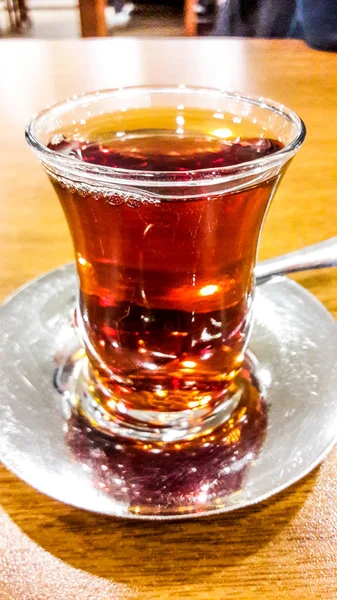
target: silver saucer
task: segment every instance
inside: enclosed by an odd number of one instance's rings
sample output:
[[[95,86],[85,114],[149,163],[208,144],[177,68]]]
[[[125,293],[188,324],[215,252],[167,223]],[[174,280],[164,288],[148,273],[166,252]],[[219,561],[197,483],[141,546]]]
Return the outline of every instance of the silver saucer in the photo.
[[[58,373],[65,363],[80,347],[72,323],[77,281],[73,265],[67,265],[34,280],[13,295],[0,310],[0,432],[0,460],[19,477],[45,494],[76,507],[114,516],[155,519],[173,519],[225,512],[261,501],[294,483],[315,467],[331,449],[337,438],[337,371],[334,366],[337,353],[337,324],[323,306],[301,286],[283,277],[276,278],[258,287],[255,304],[255,323],[250,348],[256,360],[252,374],[247,373],[246,377],[256,396],[249,411],[238,409],[237,422],[215,438],[201,438],[198,444],[178,449],[140,448],[116,438],[109,438],[91,428],[81,416],[74,413],[66,393],[60,394],[56,384]]]

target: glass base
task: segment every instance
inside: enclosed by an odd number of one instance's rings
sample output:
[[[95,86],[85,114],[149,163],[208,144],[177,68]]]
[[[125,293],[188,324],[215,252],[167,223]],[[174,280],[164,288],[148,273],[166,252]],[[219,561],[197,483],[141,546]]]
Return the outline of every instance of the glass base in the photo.
[[[230,383],[226,392],[216,406],[178,411],[165,411],[137,410],[129,409],[121,402],[115,400],[108,389],[104,388],[89,372],[87,358],[83,350],[79,350],[70,356],[59,370],[57,386],[63,393],[66,387],[71,404],[76,407],[78,411],[88,419],[92,426],[107,434],[145,442],[168,443],[192,439],[210,432],[227,421],[241,401],[243,396],[243,389],[241,371]],[[252,356],[246,358],[243,369],[253,370],[254,360]],[[114,407],[108,410],[96,399],[100,396],[105,396],[104,403]]]

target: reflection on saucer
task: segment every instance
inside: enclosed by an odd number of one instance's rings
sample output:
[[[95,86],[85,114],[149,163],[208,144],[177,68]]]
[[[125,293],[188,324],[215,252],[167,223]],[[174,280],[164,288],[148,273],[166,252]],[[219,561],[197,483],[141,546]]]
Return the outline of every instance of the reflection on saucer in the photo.
[[[237,381],[243,391],[241,400],[229,421],[209,434],[190,441],[161,446],[157,444],[134,442],[120,438],[107,436],[94,429],[83,416],[75,414],[69,419],[66,437],[73,456],[82,466],[99,490],[113,497],[117,502],[128,503],[130,513],[140,514],[175,514],[210,510],[222,507],[226,502],[226,497],[240,490],[247,471],[257,458],[264,439],[267,421],[266,406],[260,393],[246,369]]]

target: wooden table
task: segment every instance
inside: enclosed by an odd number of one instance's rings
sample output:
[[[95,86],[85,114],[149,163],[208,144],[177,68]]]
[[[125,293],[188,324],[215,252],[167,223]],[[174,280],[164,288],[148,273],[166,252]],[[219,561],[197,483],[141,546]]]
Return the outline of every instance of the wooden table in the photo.
[[[337,80],[337,55],[314,51],[297,41],[189,40],[168,40],[105,39],[56,42],[22,41],[1,41],[0,48],[2,69],[0,102],[1,126],[0,164],[1,296],[5,296],[27,280],[73,258],[65,221],[51,186],[24,140],[23,131],[29,116],[46,105],[79,91],[131,84],[177,82],[239,89],[272,97],[290,106],[302,116],[308,127],[307,141],[292,165],[272,205],[261,241],[261,258],[267,258],[337,234],[336,182]],[[136,598],[143,600],[312,600],[335,600],[337,596],[337,454],[334,450],[320,468],[287,491],[270,500],[252,508],[209,519],[161,524],[137,523],[97,516],[65,506],[36,492],[3,468],[0,472],[2,511],[0,515],[0,600],[92,600]],[[337,274],[336,269],[298,275],[297,279],[317,296],[336,317],[337,313]]]

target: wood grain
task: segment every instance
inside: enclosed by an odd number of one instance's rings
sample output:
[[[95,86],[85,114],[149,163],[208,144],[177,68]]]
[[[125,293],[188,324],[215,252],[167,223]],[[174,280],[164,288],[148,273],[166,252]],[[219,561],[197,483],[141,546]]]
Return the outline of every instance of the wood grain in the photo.
[[[272,97],[290,106],[300,114],[308,128],[307,141],[294,161],[272,205],[261,240],[261,257],[266,258],[336,235],[337,213],[336,193],[337,55],[314,51],[297,41],[225,40],[218,39],[168,40],[103,39],[62,42],[4,41],[0,43],[1,80],[0,165],[1,293],[3,297],[30,278],[72,259],[71,246],[62,213],[51,187],[24,140],[24,125],[32,114],[46,105],[83,90],[115,86],[169,82],[232,88]],[[133,523],[97,516],[65,506],[38,493],[2,468],[0,472],[2,511],[0,515],[0,600],[144,599],[149,600],[312,600],[335,600],[337,596],[337,454],[335,450],[320,468],[289,490],[258,506],[215,518],[166,524]],[[336,317],[337,313],[337,271],[332,270],[298,275],[297,279],[317,296]]]

